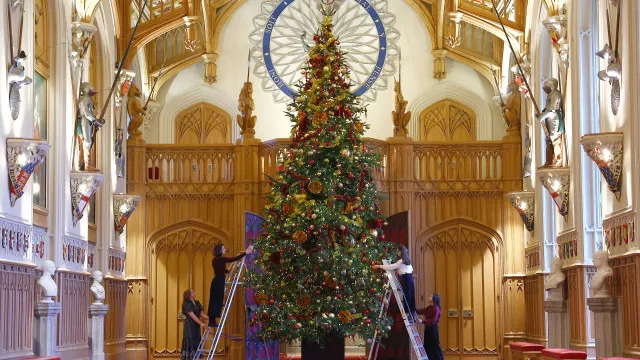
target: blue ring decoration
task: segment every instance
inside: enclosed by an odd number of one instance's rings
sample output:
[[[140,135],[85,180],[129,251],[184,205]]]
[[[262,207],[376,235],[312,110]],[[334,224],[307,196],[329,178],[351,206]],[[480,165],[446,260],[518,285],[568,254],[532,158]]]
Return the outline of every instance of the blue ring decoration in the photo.
[[[294,0],[282,0],[271,14],[265,27],[262,45],[264,62],[267,70],[271,78],[279,89],[285,93],[289,97],[294,97],[298,94],[286,84],[278,75],[273,63],[270,50],[271,32],[278,18],[281,14]],[[382,72],[387,53],[387,40],[383,24],[379,15],[371,4],[366,0],[354,0],[365,9],[374,22],[379,38],[379,52],[377,62],[373,71],[364,83],[353,92],[354,95],[360,96],[370,89]]]

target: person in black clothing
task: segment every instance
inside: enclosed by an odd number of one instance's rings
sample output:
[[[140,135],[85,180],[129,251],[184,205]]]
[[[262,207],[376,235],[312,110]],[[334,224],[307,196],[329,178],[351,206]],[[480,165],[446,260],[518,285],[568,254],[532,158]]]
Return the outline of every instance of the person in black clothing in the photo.
[[[200,327],[207,327],[199,318],[205,319],[209,318],[204,314],[202,305],[199,301],[195,300],[195,291],[191,289],[188,289],[184,292],[183,297],[182,312],[185,317],[181,353],[181,360],[192,360],[194,357],[201,340],[201,334]]]
[[[426,308],[417,310],[418,313],[425,316],[426,319],[419,321],[425,324],[424,337],[424,347],[429,360],[442,360],[444,359],[442,350],[439,339],[439,330],[438,323],[440,319],[440,298],[437,294],[433,294],[428,299],[428,305]]]
[[[212,264],[214,271],[214,277],[211,283],[210,290],[210,294],[208,310],[209,324],[210,327],[217,327],[216,319],[220,317],[223,306],[225,287],[226,264],[236,261],[251,253],[254,247],[250,246],[245,250],[235,257],[230,258],[222,256],[228,251],[223,244],[219,244],[214,247],[214,259],[212,260]]]

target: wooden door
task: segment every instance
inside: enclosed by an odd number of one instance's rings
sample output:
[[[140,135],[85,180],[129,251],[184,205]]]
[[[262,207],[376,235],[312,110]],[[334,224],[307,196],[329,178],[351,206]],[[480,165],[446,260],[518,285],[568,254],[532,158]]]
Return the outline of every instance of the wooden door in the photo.
[[[417,301],[420,308],[426,306],[428,296],[436,292],[441,297],[440,342],[447,359],[459,359],[472,357],[476,359],[497,359],[501,335],[501,313],[499,300],[501,269],[501,257],[499,253],[500,240],[497,234],[481,225],[465,220],[453,220],[428,230],[417,242],[415,255]]]
[[[184,319],[181,313],[184,291],[192,287],[196,292],[196,300],[200,301],[206,314],[209,301],[209,289],[213,274],[211,263],[213,256],[212,250],[214,245],[220,242],[227,244],[228,236],[222,232],[205,224],[193,221],[186,221],[169,227],[153,235],[150,242],[150,279],[151,291],[150,312],[151,316],[150,349],[151,359],[179,359],[181,351]],[[222,338],[218,346],[218,351],[225,356],[226,338]]]

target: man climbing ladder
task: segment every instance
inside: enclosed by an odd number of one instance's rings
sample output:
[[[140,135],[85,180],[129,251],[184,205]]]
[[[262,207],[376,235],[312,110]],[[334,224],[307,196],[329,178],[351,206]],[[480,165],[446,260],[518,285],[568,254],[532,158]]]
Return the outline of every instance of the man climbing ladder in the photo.
[[[409,313],[404,310],[408,308],[407,300],[397,277],[395,270],[390,270],[384,269],[388,278],[388,285],[390,288],[385,295],[385,300],[383,301],[379,315],[381,317],[387,315],[387,308],[390,298],[391,292],[394,295],[403,319],[406,328],[409,335],[410,341],[413,349],[416,354],[418,359],[423,360],[428,360],[426,352],[424,348],[422,340],[417,330],[413,314]],[[368,359],[373,360],[377,358],[380,340],[377,331],[375,332]],[[385,259],[383,262],[384,265],[388,265],[389,261]]]
[[[206,355],[207,360],[210,360],[214,358],[217,346],[223,334],[224,327],[238,284],[240,284],[242,273],[245,267],[245,263],[244,260],[240,262],[234,262],[225,277],[225,287],[222,308],[219,323],[215,324],[217,326],[208,326],[203,335],[200,343],[194,357],[194,360],[200,359],[202,355]],[[207,342],[210,342],[210,346],[206,346]]]

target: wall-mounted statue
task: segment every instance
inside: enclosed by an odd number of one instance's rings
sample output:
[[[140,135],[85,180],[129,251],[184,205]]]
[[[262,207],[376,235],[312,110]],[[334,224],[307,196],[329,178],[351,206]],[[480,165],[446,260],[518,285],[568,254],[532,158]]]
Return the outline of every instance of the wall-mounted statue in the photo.
[[[247,138],[253,138],[255,134],[254,128],[258,117],[252,114],[255,109],[254,101],[252,97],[253,91],[252,83],[247,81],[244,85],[239,95],[238,104],[238,109],[239,113],[237,116],[237,122],[241,130],[240,134]]]
[[[130,118],[128,128],[129,135],[132,137],[138,137],[142,135],[140,128],[144,121],[145,110],[142,105],[140,99],[142,95],[140,90],[135,83],[131,82],[131,87],[128,94],[127,111]]]
[[[17,119],[20,111],[21,99],[20,90],[22,86],[32,84],[32,79],[25,74],[24,61],[25,63],[27,57],[24,51],[21,51],[18,56],[16,56],[8,72],[9,94],[9,104],[13,120]]]
[[[507,135],[515,135],[519,136],[521,127],[521,98],[520,87],[518,83],[513,80],[509,85],[510,92],[508,97],[506,101],[502,106],[502,111],[507,127]]]
[[[596,273],[592,277],[589,284],[590,288],[594,290],[594,297],[598,298],[609,297],[608,293],[605,280],[609,277],[613,276],[613,269],[609,265],[608,260],[609,262],[608,252],[600,250],[596,252],[593,257],[593,262],[596,269]]]
[[[90,288],[91,291],[94,295],[95,300],[94,304],[101,304],[105,298],[105,292],[104,288],[101,284],[103,280],[103,275],[101,271],[97,270],[93,272],[92,276],[94,280]]]
[[[550,166],[559,167],[563,166],[563,147],[565,128],[565,124],[563,116],[562,103],[562,95],[558,87],[558,80],[554,78],[550,78],[543,84],[543,89],[547,95],[545,107],[537,117],[546,129],[546,161],[544,166]]]
[[[53,303],[52,297],[57,297],[58,290],[57,285],[52,277],[53,277],[56,271],[56,265],[51,260],[46,260],[42,266],[42,275],[37,282],[41,289],[42,293],[42,297],[41,302],[46,303]]]
[[[549,291],[549,300],[563,300],[563,285],[566,278],[565,274],[562,270],[562,260],[556,256],[551,262],[550,271],[549,275],[546,276],[544,280],[544,288]]]
[[[78,99],[78,103],[76,127],[76,133],[79,151],[79,169],[85,171],[91,171],[96,169],[92,165],[92,151],[98,130],[106,123],[103,119],[97,119],[95,111],[95,105],[93,99],[96,92],[92,84],[88,82],[82,82]]]
[[[395,81],[394,89],[395,95],[395,109],[392,113],[392,118],[394,126],[393,132],[395,137],[406,137],[408,133],[407,127],[410,121],[411,117],[411,112],[407,112],[407,106],[408,102],[404,98],[401,89],[401,85],[400,81]]]

